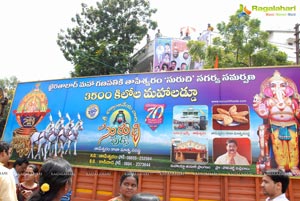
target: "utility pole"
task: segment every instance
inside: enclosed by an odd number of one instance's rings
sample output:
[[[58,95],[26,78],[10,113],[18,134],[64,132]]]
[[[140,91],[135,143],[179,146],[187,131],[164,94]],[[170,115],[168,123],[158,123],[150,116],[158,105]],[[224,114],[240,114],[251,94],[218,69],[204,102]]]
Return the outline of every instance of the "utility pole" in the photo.
[[[296,63],[298,66],[299,62],[300,53],[299,46],[299,31],[300,33],[299,28],[299,23],[296,24],[294,30],[295,28],[295,38],[296,52],[295,51],[296,55]]]

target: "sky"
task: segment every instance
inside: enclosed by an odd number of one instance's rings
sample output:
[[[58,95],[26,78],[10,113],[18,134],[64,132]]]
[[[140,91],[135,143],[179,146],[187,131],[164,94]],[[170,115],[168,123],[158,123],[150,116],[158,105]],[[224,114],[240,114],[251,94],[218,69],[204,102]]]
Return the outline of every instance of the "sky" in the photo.
[[[16,76],[22,82],[68,78],[73,68],[71,63],[65,59],[56,42],[57,35],[61,29],[65,30],[74,25],[71,20],[81,9],[82,1],[88,5],[95,5],[96,1],[92,0],[10,0],[1,2],[0,13],[0,24],[1,28],[0,35],[0,79]],[[296,23],[300,23],[300,2],[295,0],[247,0],[243,1],[233,0],[211,0],[207,1],[195,0],[150,0],[151,7],[159,9],[152,19],[158,21],[158,27],[164,36],[171,37],[179,37],[180,28],[186,26],[191,26],[196,28],[196,32],[191,35],[195,37],[201,32],[206,29],[208,22],[215,28],[217,23],[229,21],[229,16],[234,14],[239,8],[241,4],[251,10],[253,4],[260,7],[267,6],[287,6],[296,8],[295,12],[296,16],[266,16],[266,12],[260,12],[253,10],[250,16],[261,20],[261,28],[264,30],[268,29],[285,30],[293,30]],[[149,31],[151,39],[153,39],[156,31]],[[267,12],[277,14],[282,12]],[[140,43],[143,45],[144,41]]]

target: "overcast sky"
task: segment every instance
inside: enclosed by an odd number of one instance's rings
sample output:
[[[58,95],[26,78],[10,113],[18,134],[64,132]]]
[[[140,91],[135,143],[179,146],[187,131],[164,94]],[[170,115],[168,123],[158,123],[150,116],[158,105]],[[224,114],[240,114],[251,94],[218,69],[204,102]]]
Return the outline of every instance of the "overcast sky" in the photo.
[[[22,82],[54,79],[69,78],[69,73],[73,68],[70,62],[66,61],[56,42],[57,35],[60,29],[65,29],[72,26],[71,19],[75,14],[80,12],[82,1],[89,5],[95,5],[95,1],[89,0],[8,0],[1,2],[0,11],[0,24],[1,28],[0,35],[0,79],[16,76]],[[197,30],[195,36],[206,29],[208,22],[214,26],[221,21],[228,22],[229,16],[234,14],[241,4],[250,9],[252,5],[263,6],[296,6],[296,16],[288,16],[284,17],[280,16],[266,17],[265,13],[252,11],[250,16],[261,20],[263,29],[288,29],[292,30],[297,22],[300,22],[300,1],[292,0],[248,0],[244,1],[232,0],[211,0],[207,1],[197,0],[151,0],[151,7],[159,9],[153,18],[158,22],[158,27],[164,36],[175,37],[179,37],[179,31],[182,26],[194,26]],[[151,31],[150,34],[153,39],[155,31]]]

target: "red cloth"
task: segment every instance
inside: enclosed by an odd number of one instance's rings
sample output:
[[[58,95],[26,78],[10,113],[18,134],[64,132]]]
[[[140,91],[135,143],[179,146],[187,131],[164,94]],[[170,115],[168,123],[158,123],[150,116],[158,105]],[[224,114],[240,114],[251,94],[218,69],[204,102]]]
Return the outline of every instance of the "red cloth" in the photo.
[[[218,67],[218,55],[216,55],[214,66],[215,69],[219,68]]]

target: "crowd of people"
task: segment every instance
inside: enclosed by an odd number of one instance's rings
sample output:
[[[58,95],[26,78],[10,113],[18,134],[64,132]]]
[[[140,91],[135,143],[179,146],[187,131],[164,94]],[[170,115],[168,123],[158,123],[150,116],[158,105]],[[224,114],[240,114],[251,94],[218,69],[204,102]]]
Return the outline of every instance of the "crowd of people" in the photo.
[[[171,48],[171,44],[170,41],[164,40],[162,38],[158,44],[156,44],[155,50],[155,54],[156,58],[154,63],[155,67],[154,68],[154,72],[158,72],[177,71],[181,71],[190,70],[191,61],[191,57],[187,49],[188,48],[182,49],[184,45],[180,45],[178,46],[182,46],[180,50],[176,47]],[[158,29],[156,35],[155,33],[155,38],[161,38],[162,36],[160,29]],[[190,36],[189,33],[186,33],[185,37],[181,37],[182,40],[190,40]]]
[[[178,49],[174,48],[172,52],[170,46],[169,42],[164,44],[159,44],[156,48],[157,63],[156,67],[154,71],[157,72],[176,71],[190,70],[191,59],[191,56],[190,56],[188,51],[187,50],[179,52]]]
[[[63,201],[70,200],[71,194],[71,188],[73,171],[69,162],[61,158],[50,158],[42,164],[40,169],[35,165],[30,163],[26,157],[16,159],[11,169],[8,168],[8,162],[12,154],[12,149],[9,143],[0,140],[0,201]]]
[[[266,201],[289,201],[286,196],[286,192],[288,188],[289,182],[289,176],[279,169],[271,169],[264,172],[262,179],[261,185],[263,194],[267,196]],[[119,195],[109,200],[110,201],[160,201],[159,197],[153,194],[147,193],[137,193],[138,189],[139,178],[136,174],[130,173],[126,173],[121,176],[120,181]],[[231,140],[230,143],[234,143]]]
[[[69,162],[62,158],[49,158],[41,165],[40,169],[35,165],[30,163],[26,157],[16,159],[11,169],[8,168],[8,163],[12,153],[12,148],[9,143],[0,140],[0,201],[64,201],[71,200],[71,191],[73,171]],[[137,193],[138,187],[138,175],[131,173],[125,173],[120,180],[120,195],[114,198],[110,199],[110,201],[160,201],[157,196],[147,193]]]
[[[71,200],[65,196],[70,196],[73,172],[72,168],[69,162],[62,158],[50,158],[44,162],[39,170],[37,166],[33,164],[30,164],[26,158],[21,158],[16,160],[13,165],[13,168],[9,169],[7,167],[8,162],[12,154],[12,147],[6,142],[0,140],[0,201],[54,201]],[[261,185],[263,193],[267,196],[267,200],[278,200],[289,201],[285,194],[289,184],[289,176],[279,169],[271,169],[264,172]],[[155,195],[148,193],[138,193],[138,188],[139,180],[138,175],[131,173],[125,173],[120,177],[119,195],[109,200],[110,201],[159,201],[160,199]],[[24,175],[23,181],[21,183],[19,176]],[[234,142],[228,142],[228,144],[232,143],[236,145]]]

